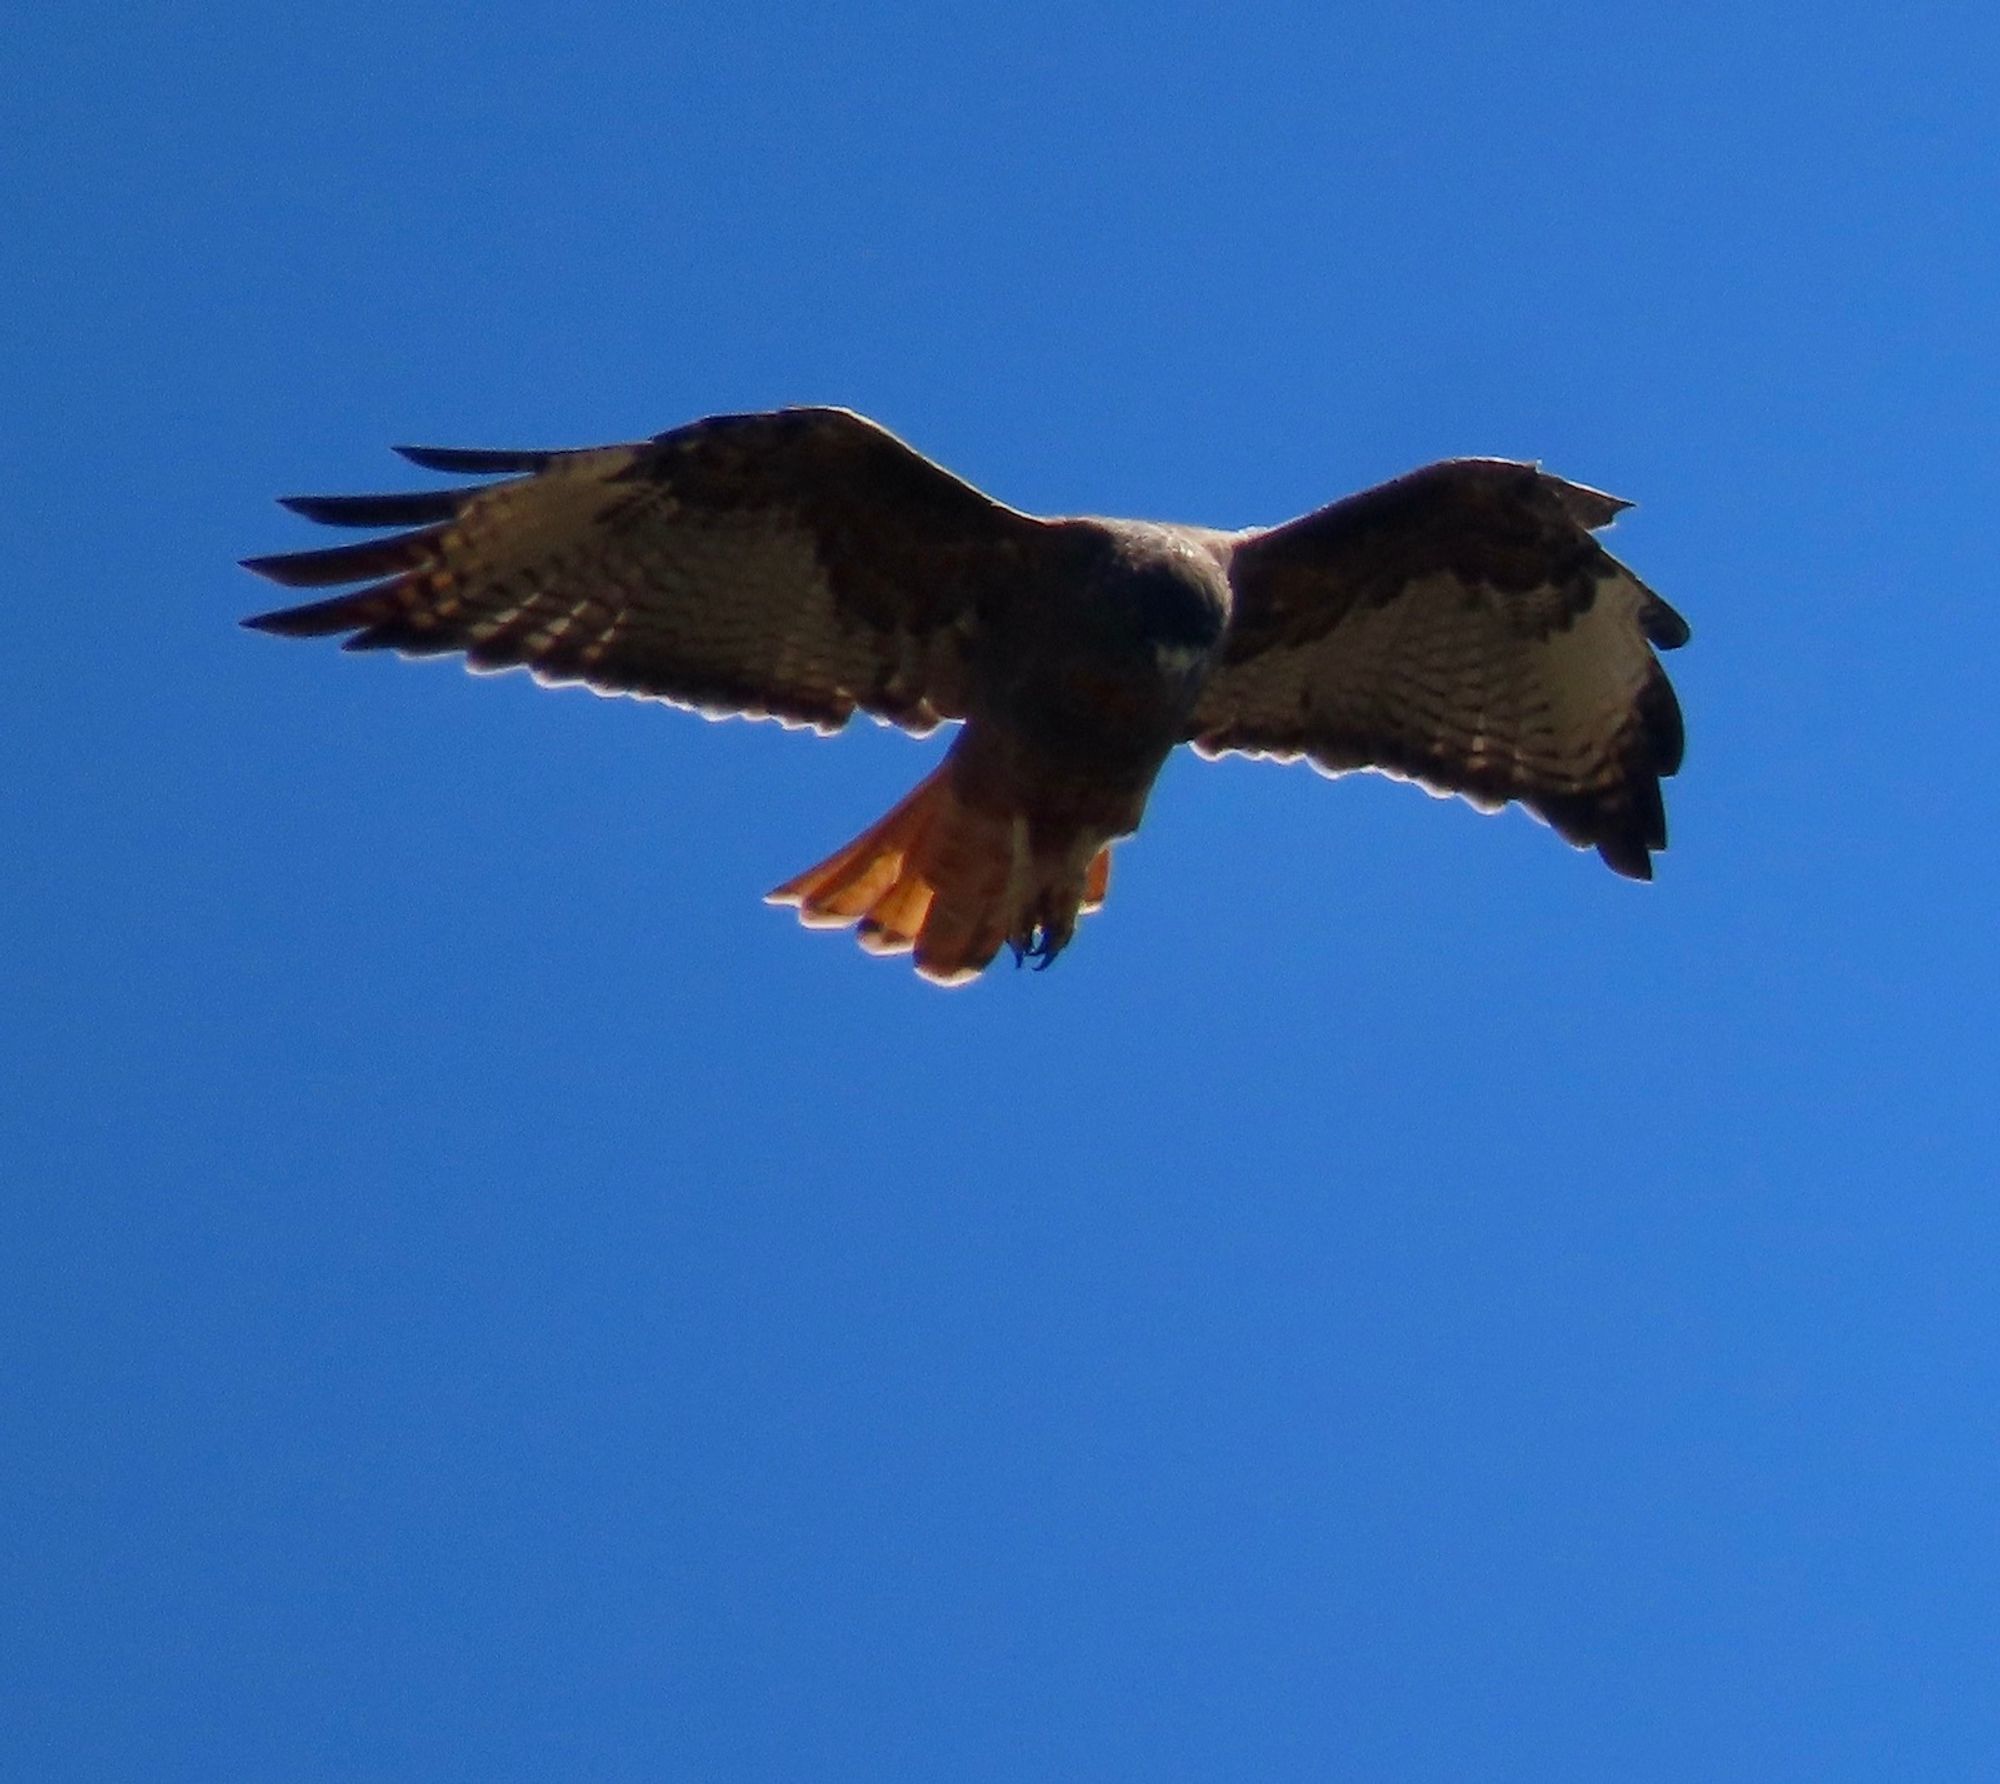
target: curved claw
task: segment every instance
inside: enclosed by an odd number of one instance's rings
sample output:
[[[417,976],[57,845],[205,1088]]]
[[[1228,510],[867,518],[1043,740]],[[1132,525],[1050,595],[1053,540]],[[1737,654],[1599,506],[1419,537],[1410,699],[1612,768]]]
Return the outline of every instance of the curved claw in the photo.
[[[1036,916],[1015,935],[1009,938],[1009,945],[1014,954],[1017,968],[1032,962],[1036,971],[1045,971],[1064,950],[1074,936],[1074,922],[1051,921],[1046,914]]]

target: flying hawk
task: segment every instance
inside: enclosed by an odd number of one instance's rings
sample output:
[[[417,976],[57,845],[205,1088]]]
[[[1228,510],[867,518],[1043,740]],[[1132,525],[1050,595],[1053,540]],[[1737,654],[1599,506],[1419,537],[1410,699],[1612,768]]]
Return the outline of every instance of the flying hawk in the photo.
[[[286,587],[366,586],[245,622],[284,635],[346,634],[346,648],[462,654],[475,671],[526,666],[536,677],[833,732],[858,710],[919,735],[953,719],[965,726],[936,770],[862,835],[769,895],[813,925],[858,925],[863,948],[914,954],[918,972],[943,984],[975,977],[1003,946],[1046,965],[1107,894],[1110,843],[1136,831],[1154,780],[1173,747],[1311,761],[1328,774],[1372,768],[1493,809],[1516,800],[1621,874],[1644,880],[1667,836],[1660,784],[1682,760],[1682,716],[1655,653],[1686,642],[1686,622],[1591,538],[1628,504],[1523,464],[1484,458],[1442,461],[1274,528],[1239,531],[1101,518],[1039,518],[996,502],[858,414],[829,407],[707,418],[641,443],[562,451],[399,449],[421,468],[501,480],[433,492],[287,499],[288,509],[336,527],[409,529],[363,543],[249,559],[246,567]]]

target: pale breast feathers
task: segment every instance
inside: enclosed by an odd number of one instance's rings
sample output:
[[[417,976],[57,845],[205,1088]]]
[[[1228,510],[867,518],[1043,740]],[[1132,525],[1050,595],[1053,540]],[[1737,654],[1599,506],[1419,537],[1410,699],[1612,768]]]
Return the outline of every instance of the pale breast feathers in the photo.
[[[1517,800],[1623,875],[1651,877],[1650,854],[1667,842],[1660,782],[1680,766],[1683,728],[1676,698],[1654,653],[1686,642],[1687,624],[1590,537],[1627,505],[1527,466],[1492,460],[1448,460],[1238,543],[1230,566],[1236,606],[1222,661],[1199,702],[1189,734],[1199,752],[1309,758],[1328,773],[1372,767],[1491,808]]]
[[[413,529],[362,544],[251,559],[248,567],[287,587],[367,586],[323,601],[259,616],[249,624],[287,635],[348,634],[348,648],[463,654],[475,669],[527,666],[542,680],[657,697],[713,714],[744,714],[835,729],[859,709],[918,732],[965,713],[969,654],[982,611],[1041,549],[1045,525],[989,499],[865,419],[842,410],[803,409],[703,420],[644,443],[568,452],[500,452],[407,448],[404,455],[430,469],[505,479],[468,488],[385,496],[293,498],[288,507],[331,526]]]

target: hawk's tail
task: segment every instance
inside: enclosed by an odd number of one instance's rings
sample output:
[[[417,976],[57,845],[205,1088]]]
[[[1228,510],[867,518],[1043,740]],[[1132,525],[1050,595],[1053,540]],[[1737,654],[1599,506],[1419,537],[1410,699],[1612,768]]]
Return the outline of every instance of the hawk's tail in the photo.
[[[796,905],[803,923],[831,928],[859,922],[858,941],[868,951],[886,954],[914,951],[918,973],[942,985],[965,984],[986,967],[1005,943],[1044,964],[1060,952],[1073,933],[1077,915],[1100,907],[1109,888],[1109,847],[1088,854],[1032,848],[1027,815],[983,810],[959,798],[947,760],[874,825],[823,861],[768,894],[768,902]]]

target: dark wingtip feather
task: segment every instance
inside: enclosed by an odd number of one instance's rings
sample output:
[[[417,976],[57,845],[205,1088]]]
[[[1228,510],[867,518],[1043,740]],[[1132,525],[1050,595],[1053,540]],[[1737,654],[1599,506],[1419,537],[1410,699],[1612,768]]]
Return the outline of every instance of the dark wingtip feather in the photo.
[[[1607,866],[1620,875],[1637,881],[1648,882],[1654,878],[1654,869],[1651,857],[1645,846],[1627,837],[1601,842],[1598,846],[1598,853]]]
[[[323,636],[352,631],[382,617],[384,610],[380,597],[387,585],[380,586],[300,606],[269,611],[243,619],[240,623],[248,629],[280,636],[301,637]]]
[[[307,519],[331,526],[364,528],[420,526],[454,519],[474,491],[456,489],[373,495],[280,497],[279,505]]]
[[[1672,777],[1683,765],[1685,746],[1685,724],[1678,698],[1667,676],[1656,665],[1637,701],[1636,713],[1651,770],[1660,778]]]
[[[1620,515],[1634,507],[1633,502],[1543,471],[1540,475],[1545,485],[1555,491],[1566,514],[1572,521],[1590,531],[1599,530],[1609,525]]]
[[[312,608],[275,610],[243,619],[239,622],[244,628],[276,636],[316,636],[340,628],[334,627],[322,627],[300,621],[298,616],[303,613],[311,613]]]
[[[367,542],[319,550],[274,554],[241,560],[243,568],[288,588],[328,586],[392,576],[411,570],[427,560],[442,528],[430,528]]]
[[[239,561],[240,567],[271,581],[288,586],[288,579],[283,568],[287,558],[293,554],[272,554],[245,558]]]
[[[1689,642],[1691,630],[1685,618],[1658,596],[1652,595],[1640,614],[1640,623],[1649,642],[1658,649],[1667,650],[1679,648]]]
[[[391,448],[408,461],[422,468],[453,474],[489,475],[494,474],[524,474],[538,472],[565,453],[558,450],[467,449],[406,445]]]

